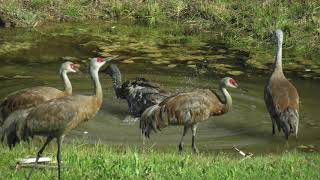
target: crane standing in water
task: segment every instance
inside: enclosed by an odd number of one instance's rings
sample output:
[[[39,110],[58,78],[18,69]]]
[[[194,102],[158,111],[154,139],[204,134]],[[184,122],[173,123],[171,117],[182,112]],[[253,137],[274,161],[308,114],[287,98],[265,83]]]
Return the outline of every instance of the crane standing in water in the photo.
[[[2,126],[8,116],[14,111],[29,108],[33,106],[37,105],[49,100],[62,97],[72,95],[72,87],[69,79],[66,73],[73,72],[78,72],[80,65],[68,61],[63,63],[62,64],[60,70],[60,75],[64,83],[64,91],[59,90],[55,88],[51,87],[40,86],[36,87],[28,88],[13,92],[3,99],[0,105],[0,126]]]
[[[113,87],[115,91],[117,98],[126,99],[128,104],[129,112],[132,116],[136,117],[140,117],[146,108],[161,102],[170,95],[169,93],[164,90],[160,88],[159,84],[151,82],[143,78],[137,78],[134,80],[127,80],[122,85],[121,74],[119,69],[116,64],[110,64],[106,71],[112,78],[113,82]]]
[[[192,134],[192,148],[195,153],[199,152],[198,151],[195,142],[196,131],[198,123],[205,121],[211,116],[216,116],[221,115],[227,113],[231,109],[232,103],[232,99],[230,95],[226,89],[228,87],[233,88],[237,88],[238,86],[237,82],[233,78],[226,77],[221,80],[220,84],[220,88],[223,94],[225,101],[221,100],[219,96],[214,92],[207,89],[205,90],[197,90],[192,92],[180,93],[167,98],[164,101],[157,105],[152,106],[145,110],[141,117],[140,124],[141,132],[143,136],[149,137],[152,130],[156,132],[156,131],[161,129],[170,125],[183,125],[184,127],[183,135],[179,144],[179,151],[182,151],[183,149],[184,138],[188,130],[191,128]]]
[[[275,126],[277,125],[279,132],[282,130],[284,133],[287,140],[290,134],[294,133],[297,139],[299,120],[299,96],[297,91],[295,87],[288,81],[284,75],[282,67],[282,54],[283,32],[280,30],[276,30],[275,35],[276,35],[277,43],[276,55],[275,60],[273,72],[271,76],[267,82],[264,91],[264,97],[266,105],[272,121],[272,134],[275,134]]]
[[[33,108],[28,115],[24,122],[19,124],[17,131],[11,132],[17,134],[16,136],[24,140],[26,140],[36,135],[47,137],[46,141],[37,153],[36,162],[37,163],[42,153],[48,144],[55,138],[57,139],[58,151],[57,150],[58,173],[58,178],[61,179],[61,147],[63,136],[76,127],[81,123],[95,117],[101,106],[103,99],[103,95],[101,85],[99,79],[98,72],[101,66],[112,59],[106,58],[92,58],[90,62],[90,72],[94,85],[94,96],[74,95],[51,100],[43,103]],[[34,169],[34,167],[30,172],[28,178],[29,179]]]

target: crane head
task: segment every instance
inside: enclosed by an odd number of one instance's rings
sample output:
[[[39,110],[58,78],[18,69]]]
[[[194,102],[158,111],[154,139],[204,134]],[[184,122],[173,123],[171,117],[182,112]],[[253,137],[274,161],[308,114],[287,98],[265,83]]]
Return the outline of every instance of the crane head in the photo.
[[[90,60],[90,67],[94,69],[100,69],[100,67],[102,67],[105,63],[109,62],[115,58],[119,56],[113,56],[111,57],[105,57],[107,58],[101,57],[89,58]]]
[[[62,64],[60,69],[60,73],[65,72],[69,73],[70,72],[74,72],[72,73],[79,72],[79,69],[80,65],[78,64],[72,63],[74,62],[67,61],[63,63]]]
[[[239,85],[238,84],[234,79],[229,77],[226,77],[221,80],[222,85],[226,86],[224,87],[238,88]]]

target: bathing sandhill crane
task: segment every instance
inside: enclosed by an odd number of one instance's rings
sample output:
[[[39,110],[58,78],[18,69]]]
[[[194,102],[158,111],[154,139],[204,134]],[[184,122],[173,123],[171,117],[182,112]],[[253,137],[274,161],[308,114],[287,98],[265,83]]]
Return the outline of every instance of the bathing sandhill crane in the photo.
[[[282,54],[283,32],[280,30],[276,30],[275,35],[276,35],[277,43],[276,55],[275,60],[273,72],[271,76],[267,82],[264,91],[264,97],[266,105],[272,121],[272,133],[275,134],[275,126],[276,124],[280,133],[281,129],[284,133],[287,140],[290,134],[294,133],[297,139],[299,119],[299,96],[297,91],[295,87],[288,81],[284,75],[282,68]]]
[[[192,92],[180,93],[167,98],[164,101],[157,105],[152,106],[145,110],[141,117],[140,122],[140,126],[142,135],[149,138],[150,134],[152,130],[156,132],[161,129],[170,125],[183,125],[184,127],[183,135],[179,144],[179,151],[183,151],[183,144],[184,138],[189,128],[191,128],[192,134],[192,148],[195,153],[199,151],[196,149],[195,141],[196,131],[198,123],[207,120],[211,116],[216,116],[221,115],[227,113],[230,109],[232,105],[232,99],[230,95],[226,89],[228,87],[235,88],[239,87],[237,83],[233,78],[226,77],[221,80],[220,84],[220,88],[223,94],[225,100],[223,102],[220,98],[216,93],[211,91],[207,89],[203,90],[197,90]]]
[[[38,105],[31,110],[24,122],[18,124],[18,131],[12,132],[17,134],[16,136],[23,140],[27,140],[35,135],[47,137],[46,141],[39,151],[36,158],[36,163],[37,163],[42,153],[48,144],[55,138],[57,139],[58,150],[57,152],[58,172],[58,176],[61,180],[61,172],[60,168],[61,158],[61,150],[62,138],[71,130],[77,127],[81,123],[90,119],[94,118],[100,107],[102,103],[103,99],[103,95],[101,86],[99,81],[98,72],[101,66],[111,59],[107,58],[92,58],[90,62],[90,72],[92,79],[94,83],[94,96],[74,95],[50,100]],[[29,179],[31,175],[33,170],[33,169],[32,169],[28,177]]]
[[[42,86],[23,89],[12,93],[3,99],[0,105],[0,127],[9,115],[13,112],[17,110],[24,109],[34,106],[49,100],[70,95],[72,94],[72,87],[68,77],[66,73],[73,72],[77,72],[80,65],[68,61],[61,64],[60,70],[60,75],[64,83],[64,91],[59,90],[55,88]]]
[[[151,82],[143,78],[136,78],[135,80],[131,80],[125,81],[122,85],[121,74],[119,69],[116,64],[110,64],[106,70],[106,73],[112,77],[113,83],[113,87],[115,91],[117,98],[126,99],[128,104],[129,112],[132,116],[136,117],[140,117],[145,109],[151,106],[159,103],[167,97],[169,96],[169,93],[160,88],[159,84]]]

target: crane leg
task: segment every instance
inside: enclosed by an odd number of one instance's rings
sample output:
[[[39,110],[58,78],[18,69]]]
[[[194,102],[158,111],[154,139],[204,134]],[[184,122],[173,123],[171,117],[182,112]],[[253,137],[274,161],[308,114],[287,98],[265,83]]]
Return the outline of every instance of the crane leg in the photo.
[[[145,147],[145,139],[144,130],[141,130],[141,135],[143,147]]]
[[[190,126],[186,125],[184,127],[183,134],[180,141],[179,146],[179,152],[182,152],[183,151],[184,139],[185,136],[188,131],[189,127]]]
[[[52,137],[48,137],[45,142],[44,144],[38,152],[37,155],[35,164],[37,165],[38,163],[38,161],[47,145],[50,143],[53,138]],[[33,171],[34,171],[35,166],[34,165],[30,172],[27,178],[27,180],[29,180],[31,176]]]
[[[192,132],[192,149],[194,153],[198,153],[199,152],[195,144],[195,139],[197,127],[198,124],[194,124],[191,128]]]
[[[275,121],[272,117],[272,134],[275,135]]]
[[[60,180],[61,178],[61,148],[63,137],[57,137],[57,143],[58,147],[57,154],[58,170],[58,179]]]

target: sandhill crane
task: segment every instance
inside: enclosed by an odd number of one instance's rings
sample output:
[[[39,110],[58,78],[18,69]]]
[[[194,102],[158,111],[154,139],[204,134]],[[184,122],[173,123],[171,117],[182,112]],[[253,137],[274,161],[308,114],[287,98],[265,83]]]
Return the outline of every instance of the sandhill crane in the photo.
[[[109,58],[92,58],[90,62],[90,72],[94,85],[94,96],[74,95],[50,100],[38,105],[31,110],[24,122],[17,125],[18,126],[17,131],[11,132],[17,134],[16,136],[23,140],[26,140],[36,135],[47,137],[46,141],[37,154],[36,163],[37,163],[42,153],[48,144],[55,138],[57,139],[58,151],[57,150],[58,173],[58,178],[61,179],[61,147],[63,136],[76,127],[81,123],[90,119],[94,118],[102,103],[103,99],[103,94],[99,79],[98,72],[101,66],[103,66],[107,61],[112,60]],[[30,178],[33,170],[32,168],[28,177]]]
[[[280,133],[281,129],[284,133],[287,140],[290,134],[294,133],[297,139],[299,120],[299,96],[297,91],[295,87],[288,81],[284,75],[282,68],[282,54],[283,32],[280,30],[276,30],[275,35],[276,35],[277,43],[276,54],[273,72],[271,76],[267,82],[264,91],[264,97],[266,105],[272,121],[272,134],[275,134],[275,123],[277,126]]]
[[[3,99],[0,105],[0,127],[9,115],[14,111],[29,108],[49,100],[70,95],[72,94],[72,87],[69,79],[66,73],[73,72],[77,72],[80,65],[68,61],[61,64],[59,73],[64,83],[64,91],[62,91],[52,87],[47,87],[43,86],[28,88],[13,92]]]
[[[160,88],[159,84],[151,82],[143,78],[138,77],[134,80],[127,80],[122,85],[121,74],[119,69],[116,64],[110,64],[106,70],[106,73],[112,77],[113,83],[113,87],[115,91],[117,98],[126,99],[128,104],[129,112],[132,116],[136,117],[140,117],[145,109],[151,106],[159,103],[167,97],[169,96],[169,93]]]
[[[179,144],[179,151],[183,151],[183,144],[184,138],[188,130],[191,128],[192,134],[192,148],[195,153],[199,152],[198,151],[195,142],[196,131],[198,123],[207,120],[211,116],[216,116],[221,115],[227,113],[230,109],[232,105],[232,99],[230,95],[226,89],[228,87],[235,88],[239,87],[237,83],[233,78],[226,77],[221,80],[220,85],[220,90],[222,91],[225,101],[221,100],[219,96],[214,92],[207,89],[201,90],[197,90],[192,92],[180,93],[167,98],[164,101],[157,105],[152,106],[145,110],[141,117],[140,121],[140,125],[142,136],[149,137],[152,130],[156,131],[161,129],[170,125],[183,125],[184,127],[183,135]]]

